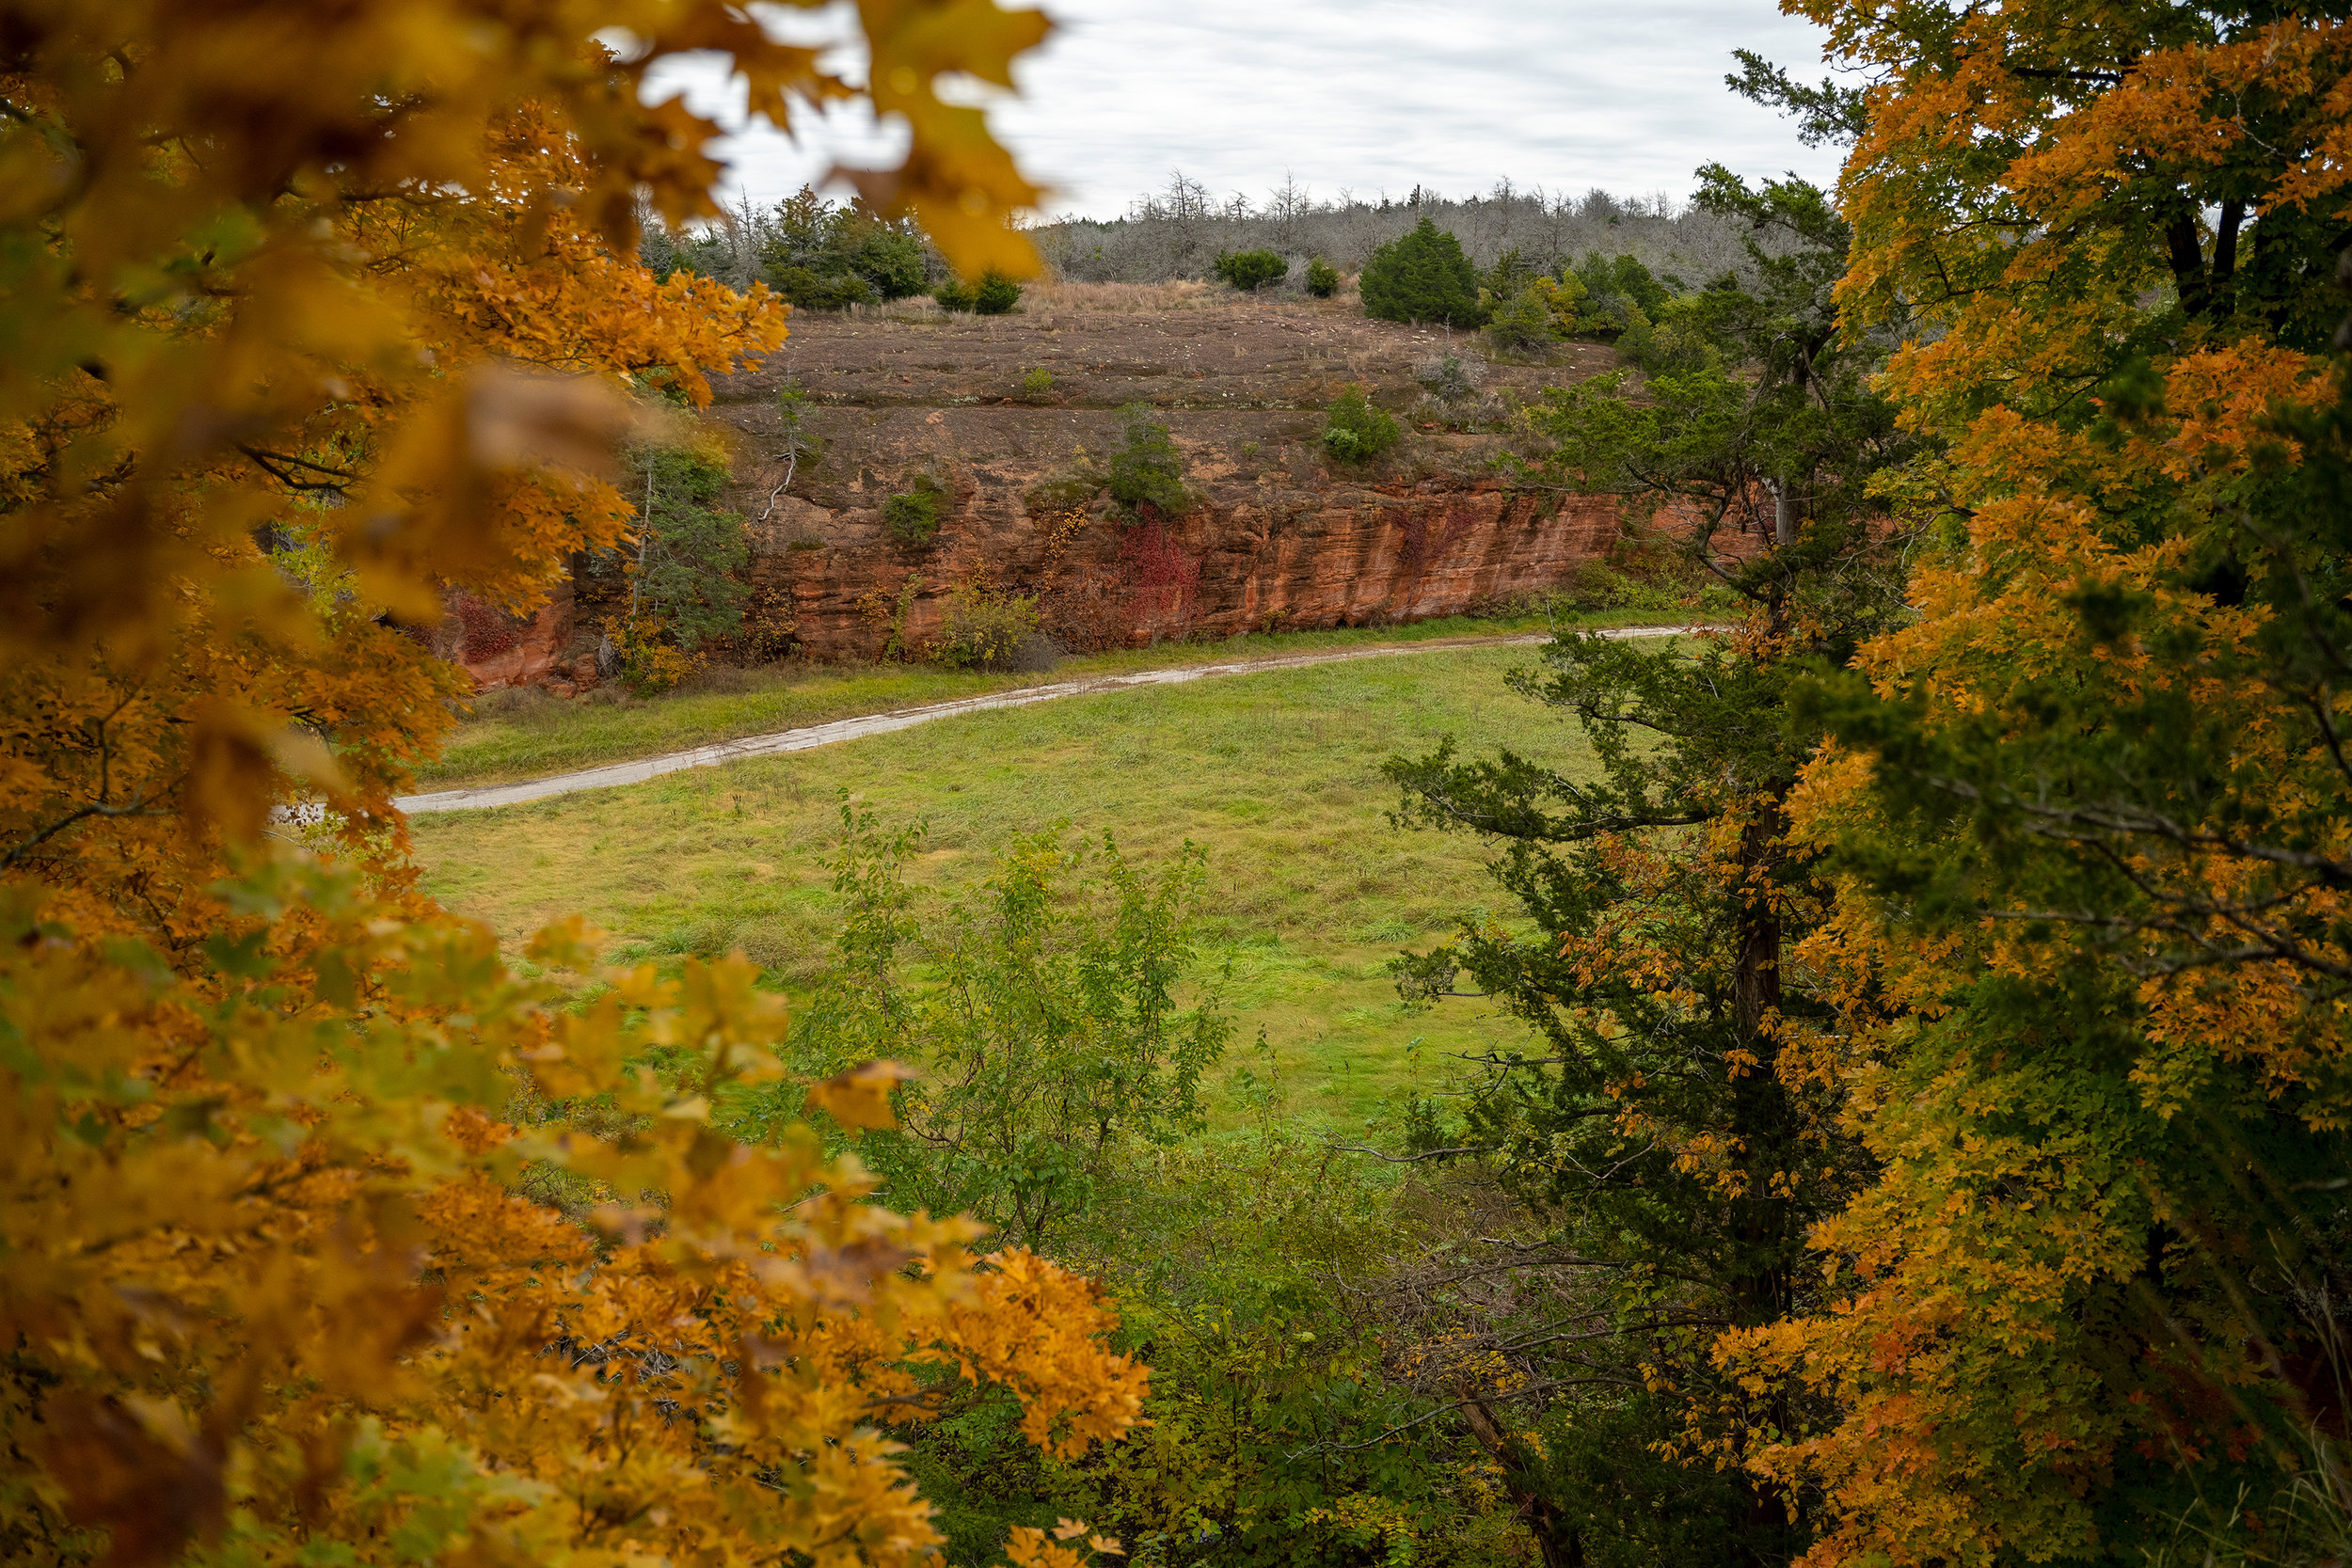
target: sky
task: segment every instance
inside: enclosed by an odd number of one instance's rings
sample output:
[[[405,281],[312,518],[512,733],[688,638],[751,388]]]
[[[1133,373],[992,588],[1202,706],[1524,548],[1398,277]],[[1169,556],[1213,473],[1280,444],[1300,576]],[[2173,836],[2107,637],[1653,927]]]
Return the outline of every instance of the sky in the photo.
[[[1289,175],[1318,198],[1404,196],[1417,183],[1456,197],[1490,190],[1500,179],[1556,191],[1687,197],[1696,166],[1715,160],[1750,178],[1796,173],[1825,185],[1836,177],[1836,150],[1803,147],[1787,119],[1736,97],[1722,83],[1736,47],[1754,49],[1808,80],[1820,77],[1819,28],[1779,14],[1770,0],[1575,0],[1532,5],[1523,0],[1048,0],[1057,32],[1018,70],[1020,97],[974,93],[1032,179],[1055,188],[1048,211],[1110,218],[1179,168],[1221,198],[1238,192],[1256,203]],[[757,121],[716,150],[735,166],[734,189],[762,205],[789,194],[834,164],[887,165],[904,141],[865,113],[803,118],[797,144]],[[717,56],[687,60],[649,83],[650,98],[684,90],[694,106],[734,127],[744,119]],[[846,34],[846,6],[824,12],[777,14],[771,25],[806,41]]]

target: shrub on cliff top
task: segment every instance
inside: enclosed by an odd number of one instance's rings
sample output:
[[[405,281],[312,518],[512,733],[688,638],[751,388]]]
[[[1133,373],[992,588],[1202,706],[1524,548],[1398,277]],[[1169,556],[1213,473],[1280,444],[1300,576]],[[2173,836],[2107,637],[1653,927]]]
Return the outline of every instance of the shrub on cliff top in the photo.
[[[1548,296],[1528,286],[1494,307],[1486,330],[1488,341],[1496,348],[1509,354],[1542,355],[1561,337]]]
[[[1449,354],[1426,357],[1413,366],[1414,376],[1432,395],[1448,403],[1462,402],[1472,396],[1486,379],[1486,366],[1477,359],[1465,361],[1458,355]]]
[[[992,267],[969,284],[951,278],[932,291],[932,296],[944,310],[950,312],[972,312],[983,315],[1001,315],[1012,310],[1023,295],[1022,286]]]
[[[1011,311],[1024,294],[1022,287],[1001,272],[992,269],[983,273],[972,289],[972,309],[976,313],[983,315],[1000,315]]]
[[[1399,438],[1399,427],[1392,417],[1371,404],[1362,388],[1350,385],[1331,405],[1323,437],[1326,450],[1335,460],[1350,464],[1365,462],[1392,447]]]
[[[1480,324],[1477,274],[1455,237],[1424,216],[1413,230],[1377,248],[1365,265],[1359,282],[1367,316],[1418,324],[1438,323],[1467,327]]]
[[[834,309],[868,302],[874,295],[866,281],[854,274],[821,275],[807,267],[788,266],[766,268],[763,278],[797,309]]]

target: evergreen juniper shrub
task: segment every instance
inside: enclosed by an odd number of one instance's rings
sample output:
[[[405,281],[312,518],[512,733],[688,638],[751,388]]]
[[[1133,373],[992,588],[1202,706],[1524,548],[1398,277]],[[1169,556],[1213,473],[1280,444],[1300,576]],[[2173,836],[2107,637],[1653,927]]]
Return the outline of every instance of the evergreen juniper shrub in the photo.
[[[923,292],[926,270],[923,242],[907,220],[885,220],[857,203],[839,205],[807,187],[782,201],[753,227],[763,236],[758,246],[759,276],[796,306],[808,309],[834,309],[876,298],[889,301]],[[676,258],[691,271],[707,270],[687,256]]]
[[[1620,255],[1612,261],[1592,250],[1573,270],[1573,276],[1582,286],[1587,296],[1577,309],[1578,331],[1614,336],[1645,329],[1670,304],[1680,288],[1677,279],[1660,279],[1632,255]]]
[[[1441,324],[1465,327],[1478,326],[1482,319],[1477,274],[1454,233],[1438,229],[1432,220],[1424,216],[1413,230],[1375,249],[1359,277],[1359,290],[1367,316],[1418,324]]]
[[[1108,487],[1111,497],[1133,517],[1148,503],[1169,517],[1183,513],[1190,503],[1183,480],[1184,463],[1167,426],[1152,404],[1134,402],[1121,409],[1124,431],[1124,446],[1111,456],[1108,467]]]
[[[806,267],[792,266],[768,269],[765,281],[797,309],[834,309],[868,302],[874,295],[864,278],[849,274],[822,276]]]
[[[945,520],[947,498],[944,486],[928,475],[918,476],[908,492],[893,496],[884,503],[883,515],[884,527],[895,542],[905,547],[919,548],[930,544]]]
[[[633,551],[625,546],[610,560],[628,578],[630,619],[655,628],[689,656],[709,641],[723,638],[740,626],[748,590],[738,576],[750,562],[750,547],[743,516],[718,504],[731,477],[723,450],[691,443],[683,445],[656,444],[631,448],[623,456],[631,476],[624,483],[644,526]],[[586,571],[596,576],[605,562],[593,562]]]
[[[1329,298],[1337,292],[1341,279],[1337,271],[1325,258],[1317,257],[1311,261],[1307,270],[1305,286],[1309,294],[1318,298]]]
[[[1352,464],[1366,462],[1396,444],[1400,434],[1398,424],[1391,415],[1371,404],[1362,387],[1349,386],[1330,406],[1323,437],[1327,451],[1337,461]]]
[[[980,315],[1000,315],[1011,312],[1022,297],[1023,288],[1001,272],[990,268],[971,288],[972,310]]]
[[[1274,250],[1261,249],[1220,253],[1213,266],[1216,276],[1238,290],[1251,292],[1288,277],[1289,262]]]

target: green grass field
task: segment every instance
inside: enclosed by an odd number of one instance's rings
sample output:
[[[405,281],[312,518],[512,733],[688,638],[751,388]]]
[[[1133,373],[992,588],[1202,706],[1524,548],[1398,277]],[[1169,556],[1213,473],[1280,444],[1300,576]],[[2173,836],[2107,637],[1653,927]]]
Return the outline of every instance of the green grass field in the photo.
[[[1543,631],[1549,624],[1541,613],[1504,617],[1455,617],[1398,626],[1253,635],[1214,641],[1174,643],[1070,658],[1049,673],[991,674],[920,665],[778,665],[768,669],[720,673],[718,689],[691,689],[624,705],[548,698],[534,692],[493,695],[454,733],[439,763],[420,771],[418,786],[429,789],[507,782],[872,713],[1044,684],[1144,669],[1301,653],[1377,643]],[[1671,621],[1676,613],[1652,610],[1562,614],[1560,625],[1602,626]]]
[[[1209,851],[1208,930],[1217,960],[1231,960],[1240,1035],[1232,1064],[1251,1065],[1250,1041],[1263,1028],[1296,1113],[1340,1132],[1360,1132],[1398,1089],[1441,1078],[1445,1055],[1516,1039],[1518,1027],[1468,999],[1407,1016],[1382,967],[1397,950],[1440,934],[1452,915],[1497,906],[1474,840],[1391,828],[1394,791],[1378,774],[1388,756],[1424,750],[1450,730],[1473,752],[1505,744],[1579,772],[1589,759],[1574,724],[1508,691],[1503,673],[1535,658],[1532,646],[1437,651],[1104,694],[956,719],[791,756],[757,759],[513,808],[421,816],[412,825],[430,890],[451,908],[488,921],[511,945],[549,918],[578,909],[615,934],[618,956],[717,955],[739,945],[791,985],[821,963],[834,918],[823,861],[836,833],[839,790],[873,806],[884,826],[926,818],[931,832],[925,875],[945,882],[981,876],[992,846],[1063,820],[1079,835],[1112,832],[1132,857],[1149,863],[1190,838]]]

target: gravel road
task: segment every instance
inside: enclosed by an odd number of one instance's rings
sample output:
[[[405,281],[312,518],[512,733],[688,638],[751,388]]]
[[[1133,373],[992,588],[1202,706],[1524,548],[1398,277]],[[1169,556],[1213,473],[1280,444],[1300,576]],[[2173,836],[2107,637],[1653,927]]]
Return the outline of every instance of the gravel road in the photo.
[[[498,808],[571,793],[633,784],[682,769],[718,766],[743,759],[808,750],[985,710],[1015,707],[1057,699],[1351,660],[1470,648],[1530,644],[1549,641],[1549,633],[1511,637],[1443,639],[1164,669],[1066,682],[853,718],[509,784],[453,789],[397,798],[394,804],[406,813]],[[1695,626],[1613,628],[1598,634],[1613,639],[1672,636],[1696,630]]]

